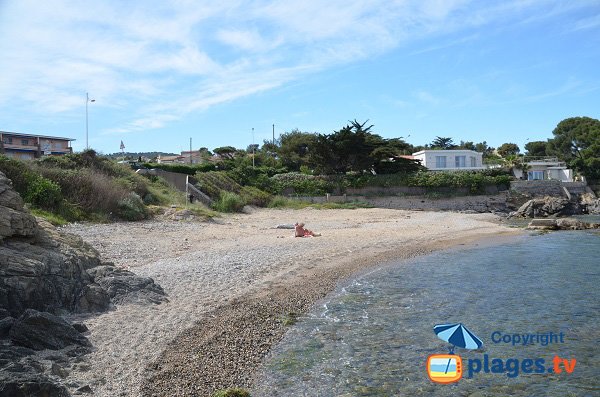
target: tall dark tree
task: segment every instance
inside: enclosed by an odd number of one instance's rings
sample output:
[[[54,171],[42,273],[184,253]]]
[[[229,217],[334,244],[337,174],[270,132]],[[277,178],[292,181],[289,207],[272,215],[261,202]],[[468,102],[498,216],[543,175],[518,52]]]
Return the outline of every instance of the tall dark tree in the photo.
[[[553,131],[554,138],[548,141],[547,152],[551,155],[555,155],[563,159],[573,168],[582,173],[589,179],[597,181],[600,180],[600,120],[587,117],[575,117],[562,120]]]
[[[545,141],[532,141],[527,143],[526,143],[524,147],[527,152],[526,153],[527,156],[543,157],[547,155],[546,151],[548,143]]]
[[[453,139],[449,137],[441,137],[437,136],[431,143],[431,147],[435,149],[451,149],[455,146],[453,142]]]

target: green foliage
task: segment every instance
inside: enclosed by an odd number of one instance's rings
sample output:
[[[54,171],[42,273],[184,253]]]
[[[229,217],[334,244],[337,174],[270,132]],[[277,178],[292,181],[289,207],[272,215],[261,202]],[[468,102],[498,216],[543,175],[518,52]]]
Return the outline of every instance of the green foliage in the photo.
[[[34,209],[51,211],[55,216],[70,221],[84,220],[105,221],[112,217],[118,217],[129,220],[144,219],[149,215],[144,204],[175,204],[185,202],[185,194],[177,192],[162,180],[154,179],[150,180],[134,172],[129,168],[97,155],[91,150],[82,153],[47,157],[34,161],[24,162],[0,156],[0,168],[13,182],[15,189]]]
[[[431,146],[432,149],[451,149],[455,147],[454,142],[453,144],[453,139],[449,137],[440,137],[438,136],[432,141]]]
[[[225,191],[221,193],[221,194],[218,200],[213,203],[213,209],[220,212],[240,212],[244,206],[245,202],[243,198],[239,195],[235,193]]]
[[[270,194],[252,186],[244,186],[240,192],[240,195],[246,204],[261,207],[266,207],[272,199]]]
[[[548,143],[545,141],[532,141],[525,144],[525,150],[527,151],[526,155],[528,156],[541,157],[547,156],[547,152],[546,151]]]
[[[189,165],[191,164],[173,164],[143,163],[144,167],[151,169],[160,169],[165,171],[181,173],[190,175],[194,175],[199,172],[203,172],[214,171],[217,169],[217,165],[215,163],[207,162],[205,163]]]
[[[498,147],[497,150],[498,154],[503,157],[506,157],[512,155],[517,155],[520,151],[520,149],[518,145],[513,143],[505,143]]]
[[[24,201],[42,209],[51,210],[59,207],[63,199],[60,186],[54,182],[33,171],[23,162],[0,155],[0,169],[8,178],[12,180],[14,189],[20,194]]]
[[[600,181],[600,120],[587,117],[575,117],[562,120],[553,131],[554,138],[548,141],[547,152],[551,155],[555,155],[561,158],[567,162],[569,166],[582,173],[590,180]]]
[[[149,214],[140,196],[132,192],[118,202],[117,215],[122,219],[132,221],[136,221],[146,219],[148,218]]]
[[[502,174],[493,176],[484,172],[468,171],[458,171],[454,172],[419,172],[407,178],[407,185],[421,187],[443,187],[466,188],[473,194],[484,192],[485,186],[492,185],[508,185],[512,177],[507,174]]]
[[[195,176],[197,183],[197,188],[214,200],[219,198],[223,192],[227,192],[240,193],[243,187],[233,179],[224,171],[210,171],[212,172],[198,173]]]
[[[36,208],[30,208],[30,211],[34,216],[42,218],[49,222],[55,226],[62,226],[67,224],[69,221],[62,216],[58,214]]]
[[[220,390],[218,391],[213,394],[212,397],[251,397],[249,392],[247,390],[240,388],[228,388],[230,389]]]
[[[304,132],[295,129],[290,132],[285,133],[280,136],[279,143],[279,147],[277,151],[283,165],[292,171],[300,171],[301,167],[307,167],[309,160],[309,149],[314,146],[316,139],[316,134]]]
[[[323,195],[333,190],[334,185],[328,181],[326,177],[302,174],[298,173],[288,173],[275,175],[271,178],[272,182],[272,192],[276,194],[288,193],[292,192],[297,195],[305,195],[309,196],[314,195]]]

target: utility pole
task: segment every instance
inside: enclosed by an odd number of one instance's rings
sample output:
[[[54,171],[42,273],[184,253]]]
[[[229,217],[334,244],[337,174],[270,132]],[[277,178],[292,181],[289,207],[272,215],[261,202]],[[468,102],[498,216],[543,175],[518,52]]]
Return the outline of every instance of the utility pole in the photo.
[[[254,137],[254,127],[252,127],[252,159],[253,169],[255,166],[255,154]]]
[[[190,137],[190,153],[189,151],[190,155],[190,164],[192,164],[192,137]]]
[[[93,102],[95,102],[95,99],[90,99],[89,97],[89,93],[86,92],[86,150],[90,149],[89,148],[88,131],[88,103]]]
[[[275,124],[273,124],[272,127],[272,143],[274,147],[275,145]]]

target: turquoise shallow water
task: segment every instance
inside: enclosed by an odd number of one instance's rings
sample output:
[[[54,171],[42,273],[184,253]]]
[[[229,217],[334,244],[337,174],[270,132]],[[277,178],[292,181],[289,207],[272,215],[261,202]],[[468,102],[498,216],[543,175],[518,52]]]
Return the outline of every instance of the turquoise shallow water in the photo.
[[[600,268],[600,234],[588,232],[558,232],[520,237],[508,243],[445,251],[389,266],[359,277],[336,291],[293,327],[267,360],[264,371],[252,391],[253,396],[491,396],[600,396]],[[425,364],[429,355],[448,353],[448,344],[437,338],[432,329],[435,324],[461,322],[483,340],[484,346],[478,350],[456,349],[455,353],[462,357],[465,374],[458,383],[447,385],[435,384],[428,379]],[[563,333],[563,343],[519,345],[492,342],[494,331],[502,335]],[[496,357],[511,367],[500,373],[474,373],[468,378],[468,366],[475,368],[477,359],[483,364],[485,354],[490,361]],[[547,373],[555,355],[577,361],[572,373]],[[544,359],[544,373],[524,373],[521,366],[524,360]],[[515,360],[519,361],[518,376],[508,377],[516,373],[513,367]]]

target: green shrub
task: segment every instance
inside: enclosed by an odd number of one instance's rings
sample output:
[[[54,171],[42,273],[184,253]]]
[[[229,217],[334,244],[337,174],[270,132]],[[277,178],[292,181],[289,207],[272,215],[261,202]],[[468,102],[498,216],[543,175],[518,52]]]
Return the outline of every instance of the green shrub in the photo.
[[[281,194],[290,190],[297,195],[323,195],[334,190],[334,185],[328,181],[327,177],[302,174],[298,173],[286,173],[284,174],[278,174],[271,177],[272,183],[272,192],[276,194]]]
[[[135,193],[130,193],[124,198],[119,201],[118,204],[117,216],[118,216],[122,219],[132,221],[142,220],[147,218],[149,214],[140,196]]]
[[[224,191],[221,195],[219,199],[213,203],[213,209],[214,209],[220,212],[240,212],[246,203],[245,202],[242,197],[235,193]]]
[[[211,396],[213,397],[251,397],[249,392],[244,389],[240,388],[231,388],[224,390],[220,390],[216,392]]]
[[[244,186],[241,191],[240,195],[246,204],[262,207],[266,207],[271,200],[271,195],[255,187],[249,186]]]
[[[214,163],[210,163],[206,163],[198,164],[173,164],[143,163],[144,167],[151,169],[160,169],[165,171],[181,173],[190,175],[194,175],[199,172],[203,172],[216,171],[217,167]]]
[[[23,196],[24,201],[25,201],[43,209],[56,209],[62,200],[61,188],[58,184],[41,176],[33,174],[29,181],[25,194]]]

